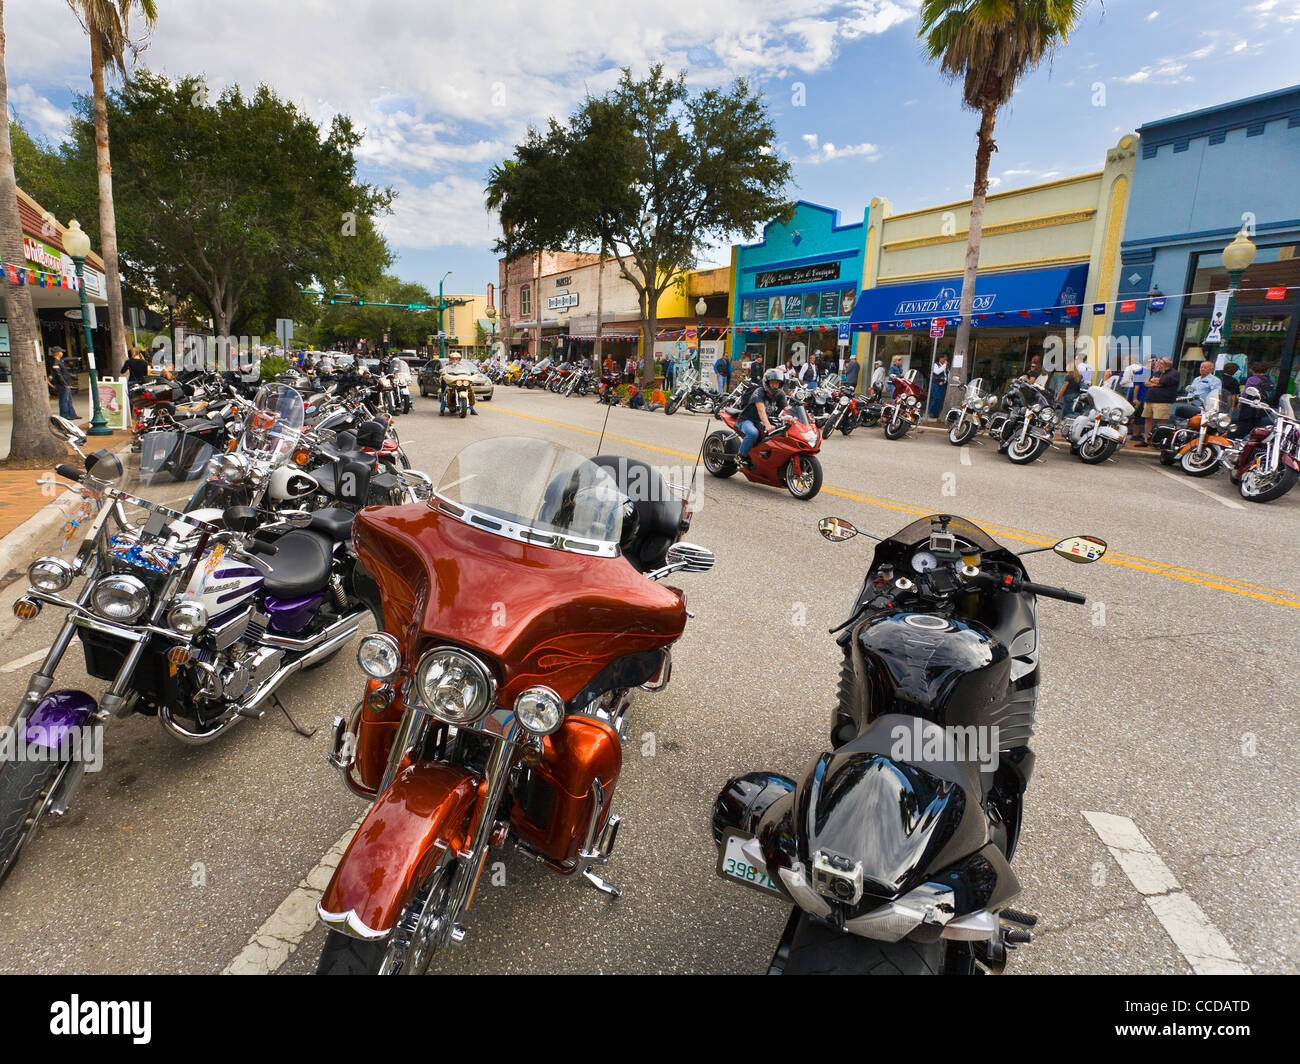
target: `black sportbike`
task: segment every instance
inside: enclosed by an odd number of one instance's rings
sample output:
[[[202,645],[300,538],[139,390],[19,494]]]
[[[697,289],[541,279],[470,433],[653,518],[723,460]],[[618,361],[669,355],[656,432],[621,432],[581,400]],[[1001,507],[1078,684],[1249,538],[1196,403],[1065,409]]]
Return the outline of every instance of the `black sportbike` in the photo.
[[[1008,950],[1028,941],[1035,917],[1008,907],[1021,888],[1010,866],[1020,834],[1023,798],[1035,760],[1030,745],[1039,679],[1037,595],[1083,604],[1083,595],[1030,581],[1021,560],[966,519],[938,514],[918,520],[879,544],[849,619],[835,629],[843,657],[829,752],[819,755],[800,781],[769,771],[731,779],[715,801],[712,823],[722,877],[760,890],[794,907],[769,968],[769,973],[960,974],[1002,970]],[[1075,562],[1093,562],[1106,552],[1104,541],[1079,535],[1044,548]],[[818,527],[824,537],[837,543],[860,533],[845,519],[824,518]]]

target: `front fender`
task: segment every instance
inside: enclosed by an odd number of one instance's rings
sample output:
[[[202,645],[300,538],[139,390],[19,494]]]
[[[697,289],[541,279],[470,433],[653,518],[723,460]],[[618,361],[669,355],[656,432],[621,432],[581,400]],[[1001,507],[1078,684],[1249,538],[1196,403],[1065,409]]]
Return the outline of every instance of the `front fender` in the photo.
[[[1216,445],[1226,450],[1231,448],[1233,442],[1221,436],[1207,436],[1204,442],[1208,445]],[[1193,438],[1180,447],[1176,453],[1176,457],[1181,457],[1192,450],[1197,446],[1197,440],[1194,436]]]
[[[482,777],[463,767],[439,762],[422,762],[406,767],[373,805],[344,854],[317,907],[321,920],[335,929],[362,939],[384,938],[392,928],[415,885],[426,875],[447,848],[454,853],[463,849],[470,835]]]
[[[22,723],[24,741],[30,745],[38,745],[54,750],[60,749],[68,740],[69,733],[78,732],[96,712],[97,704],[93,696],[78,690],[61,690],[49,693],[39,701]]]

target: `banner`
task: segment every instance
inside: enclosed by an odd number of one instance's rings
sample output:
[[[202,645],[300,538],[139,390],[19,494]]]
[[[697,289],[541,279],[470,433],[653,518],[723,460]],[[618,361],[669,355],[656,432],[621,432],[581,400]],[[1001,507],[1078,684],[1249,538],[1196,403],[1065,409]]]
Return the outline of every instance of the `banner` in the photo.
[[[129,403],[127,393],[127,381],[123,379],[98,380],[99,405],[109,428],[115,430],[126,430],[129,426]]]
[[[1202,342],[1206,344],[1222,344],[1222,331],[1226,321],[1230,293],[1227,291],[1215,292],[1215,301],[1208,331]]]

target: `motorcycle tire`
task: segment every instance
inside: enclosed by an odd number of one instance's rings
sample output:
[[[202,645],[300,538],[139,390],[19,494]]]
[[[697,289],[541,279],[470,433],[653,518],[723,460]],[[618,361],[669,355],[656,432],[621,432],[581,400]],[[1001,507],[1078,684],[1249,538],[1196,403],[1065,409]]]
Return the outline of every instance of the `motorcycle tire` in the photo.
[[[841,423],[840,428],[842,435],[849,436],[857,426],[857,422],[855,418],[846,416]]]
[[[34,837],[47,801],[65,766],[64,762],[18,761],[7,762],[0,771],[0,885],[15,866],[25,843]]]
[[[706,438],[703,447],[703,461],[706,469],[710,474],[720,478],[725,478],[733,476],[739,468],[735,460],[727,454],[724,433],[716,432]]]
[[[1044,453],[1048,446],[1047,442],[1030,435],[1023,440],[1016,438],[1011,440],[1007,446],[1006,455],[1013,464],[1022,465],[1032,464]]]
[[[1261,503],[1272,501],[1285,495],[1290,491],[1300,477],[1295,471],[1287,467],[1282,467],[1269,477],[1263,488],[1257,487],[1261,477],[1252,470],[1247,470],[1238,485],[1242,498],[1252,502]]]
[[[1078,457],[1084,464],[1101,464],[1110,459],[1116,452],[1119,446],[1118,441],[1099,436],[1082,443],[1074,450]]]
[[[783,974],[902,975],[942,975],[945,944],[941,941],[925,943],[904,939],[890,944],[839,931],[815,921],[807,913],[801,913],[791,943]]]
[[[894,440],[898,440],[904,437],[907,433],[910,426],[906,420],[901,419],[897,421],[891,421],[884,426],[884,434],[887,439]]]
[[[974,422],[964,421],[952,426],[949,431],[948,436],[950,443],[955,446],[962,446],[969,442],[976,434],[978,427]]]
[[[670,398],[665,406],[665,414],[670,416],[676,413],[684,401],[685,396],[681,394],[675,394]]]
[[[459,415],[462,419],[468,416],[469,404],[463,401],[460,405]]]
[[[1218,470],[1222,456],[1222,451],[1219,445],[1207,444],[1204,449],[1204,453],[1198,456],[1198,448],[1194,447],[1183,455],[1179,462],[1182,471],[1188,475],[1199,478],[1210,476]]]
[[[524,387],[530,389],[534,388],[536,383],[534,379],[530,378],[524,383]]]
[[[823,480],[823,473],[821,465],[817,457],[809,455],[803,458],[805,469],[804,482],[797,486],[793,481],[793,460],[786,463],[781,472],[782,480],[793,497],[802,501],[810,501],[819,493]]]

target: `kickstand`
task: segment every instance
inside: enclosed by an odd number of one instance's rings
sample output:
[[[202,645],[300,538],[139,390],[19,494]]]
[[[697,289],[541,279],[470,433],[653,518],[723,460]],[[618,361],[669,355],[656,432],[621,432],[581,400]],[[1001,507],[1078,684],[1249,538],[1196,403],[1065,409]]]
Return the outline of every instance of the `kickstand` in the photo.
[[[305,729],[299,725],[278,697],[278,695],[272,694],[271,698],[274,703],[283,713],[290,723],[295,732],[301,736],[309,738],[315,734],[318,728]]]

